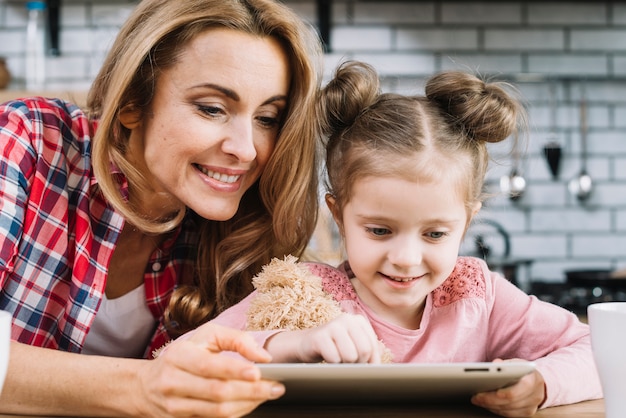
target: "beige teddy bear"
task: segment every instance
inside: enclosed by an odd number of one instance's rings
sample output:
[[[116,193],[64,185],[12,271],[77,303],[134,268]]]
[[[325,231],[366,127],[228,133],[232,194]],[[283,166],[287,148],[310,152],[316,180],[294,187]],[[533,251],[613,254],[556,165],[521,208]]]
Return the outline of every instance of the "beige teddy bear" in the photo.
[[[306,265],[297,262],[297,258],[289,254],[282,260],[275,258],[268,264],[262,267],[262,271],[253,278],[253,284],[257,293],[249,308],[247,322],[247,329],[253,331],[279,329],[294,330],[311,328],[326,323],[340,315],[342,311],[337,301],[329,294],[323,290],[322,279],[309,271]],[[390,363],[392,358],[391,352],[384,346],[382,358],[383,363]]]

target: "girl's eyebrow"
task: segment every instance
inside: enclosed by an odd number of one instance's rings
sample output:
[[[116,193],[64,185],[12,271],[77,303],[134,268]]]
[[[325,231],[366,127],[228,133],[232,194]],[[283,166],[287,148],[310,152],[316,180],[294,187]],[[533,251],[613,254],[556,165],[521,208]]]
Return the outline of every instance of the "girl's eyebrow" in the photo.
[[[447,225],[451,224],[455,224],[461,221],[465,221],[463,219],[445,218],[430,218],[428,219],[423,219],[422,221],[427,224]],[[357,213],[356,216],[366,220],[377,221],[383,222],[392,220],[394,219],[382,214],[368,213]]]
[[[435,218],[433,219],[429,219],[426,221],[430,223],[441,224],[452,224],[459,223],[457,222],[464,220],[462,219],[455,219],[447,218],[449,219],[439,218]]]
[[[198,85],[192,86],[191,89],[202,88],[207,88],[211,89],[216,90],[223,94],[229,98],[235,101],[240,101],[240,96],[233,90],[216,84],[210,83],[205,83]],[[287,95],[274,95],[262,103],[267,104],[272,103],[278,101],[287,101]]]

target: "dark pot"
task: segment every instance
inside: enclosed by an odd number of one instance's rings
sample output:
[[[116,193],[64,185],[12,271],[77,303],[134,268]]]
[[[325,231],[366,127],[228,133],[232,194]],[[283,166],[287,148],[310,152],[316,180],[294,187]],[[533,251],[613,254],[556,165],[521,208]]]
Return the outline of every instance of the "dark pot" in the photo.
[[[626,278],[611,278],[611,270],[605,269],[599,269],[595,270],[591,269],[589,270],[570,270],[565,272],[567,281],[570,285],[581,287],[595,287],[599,286],[616,289],[626,289]]]

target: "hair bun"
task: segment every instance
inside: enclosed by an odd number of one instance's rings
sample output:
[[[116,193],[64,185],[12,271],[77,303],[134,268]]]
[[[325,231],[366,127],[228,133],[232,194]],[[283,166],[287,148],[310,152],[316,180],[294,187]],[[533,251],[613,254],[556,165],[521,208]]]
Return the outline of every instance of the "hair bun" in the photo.
[[[518,121],[522,112],[519,102],[512,97],[506,88],[512,86],[503,82],[485,82],[473,75],[457,71],[448,71],[433,76],[426,85],[425,92],[428,99],[436,103],[439,108],[451,117],[453,123],[465,131],[467,135],[475,140],[490,142],[500,142],[517,131]]]
[[[339,132],[347,127],[352,125],[361,112],[376,101],[379,93],[380,85],[377,71],[370,65],[362,62],[348,61],[338,67],[333,78],[324,88],[321,93],[319,102],[320,110],[320,118],[323,132],[328,135]]]

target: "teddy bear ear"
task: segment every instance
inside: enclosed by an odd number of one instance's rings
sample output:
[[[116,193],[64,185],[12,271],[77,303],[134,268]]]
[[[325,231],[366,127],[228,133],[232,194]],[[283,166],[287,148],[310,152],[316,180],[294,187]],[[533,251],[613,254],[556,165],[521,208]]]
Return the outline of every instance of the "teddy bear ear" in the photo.
[[[300,280],[305,278],[307,273],[303,269],[298,263],[298,259],[292,255],[288,255],[282,260],[274,257],[269,264],[263,266],[262,271],[253,278],[253,285],[258,291],[265,292],[276,286],[283,287],[295,287]]]

